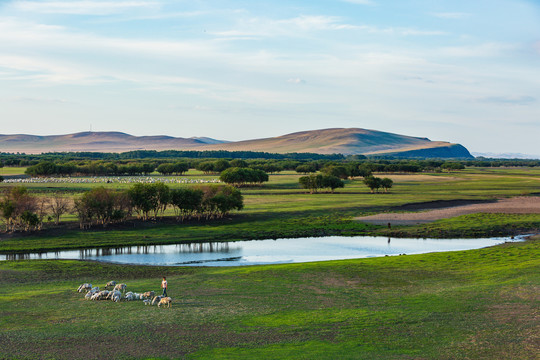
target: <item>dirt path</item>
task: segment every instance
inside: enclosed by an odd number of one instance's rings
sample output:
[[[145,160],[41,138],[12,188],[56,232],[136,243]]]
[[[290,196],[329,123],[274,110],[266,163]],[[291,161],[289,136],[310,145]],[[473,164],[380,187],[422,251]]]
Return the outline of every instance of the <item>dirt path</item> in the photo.
[[[411,225],[427,223],[446,218],[475,213],[492,213],[523,214],[540,213],[540,197],[513,197],[515,198],[503,199],[489,203],[484,203],[456,206],[420,212],[406,213],[383,213],[370,216],[358,217],[355,220],[378,225],[385,225],[389,223],[396,225]]]

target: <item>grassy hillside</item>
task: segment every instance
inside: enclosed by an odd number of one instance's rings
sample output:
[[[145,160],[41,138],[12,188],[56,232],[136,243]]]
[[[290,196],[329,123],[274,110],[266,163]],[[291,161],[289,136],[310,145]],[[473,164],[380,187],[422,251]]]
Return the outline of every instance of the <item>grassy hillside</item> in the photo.
[[[531,240],[476,250],[445,253],[286,265],[223,268],[141,267],[74,261],[24,261],[0,263],[0,358],[35,359],[103,359],[185,358],[190,359],[338,359],[535,359],[539,351],[538,290],[540,283],[540,241]],[[79,284],[88,281],[101,286],[111,279],[127,283],[129,291],[159,290],[160,277],[167,275],[170,294],[175,300],[171,309],[160,309],[137,302],[84,301],[83,295],[75,292]]]
[[[332,154],[336,153],[347,154],[369,154],[407,152],[423,150],[422,156],[429,157],[445,157],[471,157],[467,150],[461,147],[453,152],[439,153],[430,156],[429,149],[451,148],[455,145],[445,142],[384,132],[355,128],[336,128],[301,132],[270,138],[233,142],[223,142],[218,140],[206,138],[177,138],[166,136],[147,136],[137,137],[117,132],[87,132],[75,134],[52,136],[10,135],[0,135],[0,151],[34,153],[58,151],[80,151],[119,152],[144,149],[149,150],[217,150],[240,151],[257,151],[275,153],[305,153]]]
[[[426,138],[419,138],[378,131],[355,128],[336,128],[301,132],[270,138],[235,142],[224,144],[206,146],[206,148],[215,150],[220,149],[233,151],[248,150],[284,153],[291,152],[310,152],[326,154],[338,153],[347,154],[371,154],[436,148],[452,145],[446,142],[433,142]]]

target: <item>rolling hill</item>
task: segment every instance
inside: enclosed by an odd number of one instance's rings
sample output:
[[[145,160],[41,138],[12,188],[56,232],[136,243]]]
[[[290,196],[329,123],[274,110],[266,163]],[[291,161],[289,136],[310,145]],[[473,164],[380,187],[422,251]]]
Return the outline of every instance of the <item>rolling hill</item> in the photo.
[[[216,150],[239,151],[258,151],[276,153],[307,152],[323,154],[341,153],[347,155],[359,154],[368,155],[391,155],[397,157],[412,157],[473,158],[467,149],[460,145],[442,141],[432,141],[426,138],[408,136],[379,131],[356,128],[333,128],[327,129],[298,132],[276,137],[232,142],[213,139],[205,137],[187,138],[178,138],[167,136],[134,136],[119,132],[85,132],[73,134],[48,136],[22,135],[0,135],[0,152],[21,152],[30,153],[80,151],[103,152],[122,152],[136,150]]]

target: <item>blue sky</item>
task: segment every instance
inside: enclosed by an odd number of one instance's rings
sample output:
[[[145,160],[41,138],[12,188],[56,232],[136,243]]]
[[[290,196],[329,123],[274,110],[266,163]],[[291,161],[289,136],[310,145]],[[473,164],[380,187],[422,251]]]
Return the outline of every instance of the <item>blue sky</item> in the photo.
[[[63,134],[84,131],[121,131],[136,135],[206,136],[229,140],[270,137],[297,131],[335,127],[359,127],[460,143],[475,152],[508,152],[540,155],[540,2],[519,0],[431,1],[336,0],[332,1],[201,1],[127,0],[94,1],[88,0],[22,1],[0,0],[0,133]]]

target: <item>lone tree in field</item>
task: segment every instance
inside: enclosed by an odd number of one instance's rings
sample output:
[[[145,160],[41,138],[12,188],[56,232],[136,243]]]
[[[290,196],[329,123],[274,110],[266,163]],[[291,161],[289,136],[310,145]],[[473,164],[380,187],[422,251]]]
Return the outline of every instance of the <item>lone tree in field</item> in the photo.
[[[262,185],[263,182],[266,182],[270,179],[267,173],[263,171],[258,169],[244,168],[228,168],[222,172],[220,176],[220,180],[226,183],[237,187],[241,187],[247,184],[253,185],[255,184]]]
[[[344,188],[344,182],[336,176],[317,174],[319,175],[314,175],[304,176],[299,178],[299,182],[302,188],[309,189],[311,194],[317,193],[318,189],[329,188],[333,194],[336,188]]]
[[[381,187],[386,191],[384,192],[388,192],[389,189],[392,188],[393,184],[393,180],[392,180],[389,178],[385,178],[381,179]]]
[[[381,183],[382,179],[377,177],[369,176],[365,178],[364,178],[363,182],[371,191],[371,193],[374,193],[376,190],[378,193],[378,189],[383,185]]]
[[[380,188],[382,188],[387,192],[393,185],[393,181],[389,178],[382,178],[382,179],[378,177],[369,176],[365,178],[364,178],[363,182],[371,191],[371,193],[377,192],[378,193]]]

